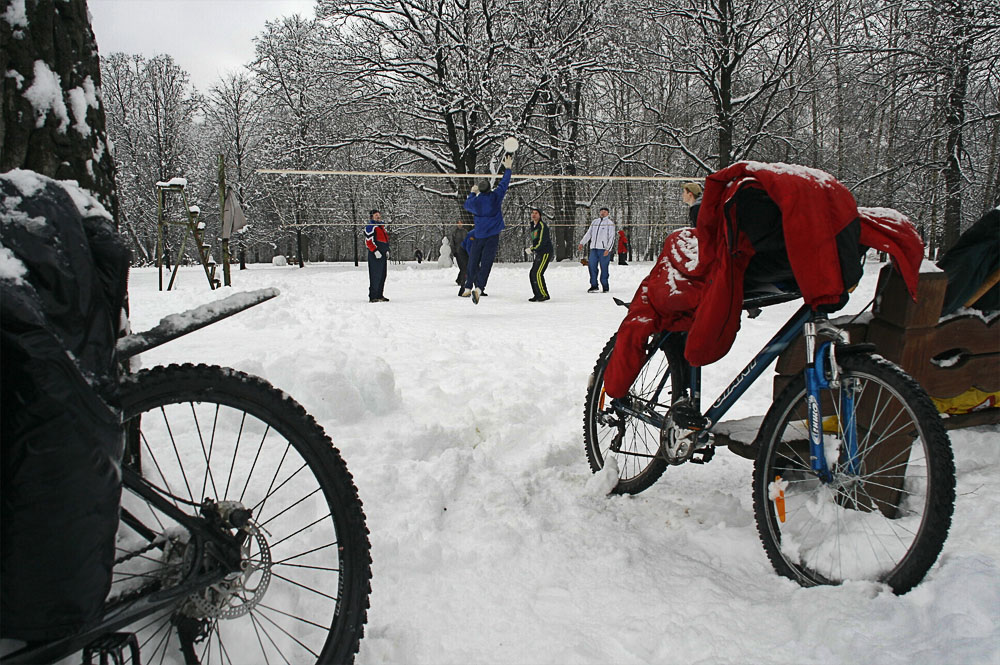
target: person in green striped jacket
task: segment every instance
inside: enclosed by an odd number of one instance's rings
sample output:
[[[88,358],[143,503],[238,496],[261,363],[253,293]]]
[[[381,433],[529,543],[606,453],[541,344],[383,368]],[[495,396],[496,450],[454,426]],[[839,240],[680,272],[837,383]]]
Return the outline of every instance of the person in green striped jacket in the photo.
[[[544,277],[544,273],[549,263],[553,250],[549,227],[542,219],[541,211],[535,207],[531,211],[531,247],[526,251],[535,257],[530,271],[529,278],[534,296],[528,300],[531,302],[543,302],[550,299]]]

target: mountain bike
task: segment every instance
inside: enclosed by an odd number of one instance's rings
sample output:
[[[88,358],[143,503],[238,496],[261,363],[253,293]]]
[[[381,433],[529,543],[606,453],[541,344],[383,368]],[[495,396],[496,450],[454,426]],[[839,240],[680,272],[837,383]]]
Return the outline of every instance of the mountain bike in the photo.
[[[604,392],[604,375],[617,338],[611,338],[600,355],[589,381],[584,412],[585,451],[593,473],[613,464],[619,478],[612,493],[637,494],[654,484],[670,465],[710,462],[716,449],[713,428],[747,389],[794,340],[805,335],[806,369],[780,392],[763,419],[754,441],[753,506],[759,537],[776,572],[805,586],[838,584],[851,579],[883,582],[900,595],[921,581],[940,554],[949,529],[955,497],[955,470],[949,438],[929,397],[919,385],[899,367],[875,354],[873,344],[850,344],[846,333],[831,323],[826,315],[803,304],[703,414],[701,408],[701,368],[688,366],[683,357],[685,333],[662,332],[647,339],[645,364],[625,397],[610,400]],[[797,291],[747,296],[742,307],[752,310],[800,298]]]
[[[98,624],[82,632],[53,642],[31,644],[3,658],[3,664],[52,662],[82,652],[82,663],[183,663],[353,663],[367,618],[371,565],[365,515],[351,474],[325,431],[297,402],[262,379],[229,368],[186,364],[154,367],[122,378],[121,395],[126,441],[122,470],[123,488],[111,591]],[[122,338],[117,345],[122,360],[279,295],[276,288],[231,297],[167,319],[148,332]]]

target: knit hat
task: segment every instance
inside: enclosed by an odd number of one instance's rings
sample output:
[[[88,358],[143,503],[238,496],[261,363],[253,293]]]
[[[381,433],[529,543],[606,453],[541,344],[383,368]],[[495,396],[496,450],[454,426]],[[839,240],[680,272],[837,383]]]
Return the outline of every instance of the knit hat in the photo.
[[[483,179],[477,182],[476,185],[478,188],[480,193],[488,193],[491,189],[489,180]]]
[[[694,196],[697,197],[702,194],[702,186],[695,182],[688,182],[683,185],[682,188],[685,191],[690,193]]]

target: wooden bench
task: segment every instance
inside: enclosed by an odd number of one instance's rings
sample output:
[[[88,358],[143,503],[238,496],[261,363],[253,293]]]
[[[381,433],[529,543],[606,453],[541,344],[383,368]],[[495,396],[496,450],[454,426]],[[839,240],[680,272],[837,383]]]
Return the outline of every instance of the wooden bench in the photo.
[[[940,315],[947,285],[947,275],[926,262],[927,269],[920,274],[916,303],[911,299],[899,274],[888,265],[881,270],[876,293],[880,294],[871,313],[864,314],[851,324],[852,316],[839,317],[833,322],[849,331],[851,343],[874,343],[879,354],[896,363],[920,383],[942,412],[960,396],[973,395],[980,397],[994,395],[1000,390],[1000,313],[985,315],[974,310],[961,310],[942,319]],[[751,458],[755,456],[753,425],[759,425],[761,416],[720,423],[715,427],[717,445],[728,445],[734,453]],[[774,397],[803,369],[805,362],[804,340],[800,336],[777,360],[773,388]],[[943,418],[945,428],[952,429],[984,424],[1000,423],[1000,407],[994,398],[965,413],[946,413]]]

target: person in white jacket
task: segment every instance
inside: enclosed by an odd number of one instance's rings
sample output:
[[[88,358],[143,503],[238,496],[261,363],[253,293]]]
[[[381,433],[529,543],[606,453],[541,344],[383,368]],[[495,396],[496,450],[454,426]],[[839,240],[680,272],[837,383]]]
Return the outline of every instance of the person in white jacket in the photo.
[[[614,250],[617,238],[615,222],[609,217],[609,209],[602,207],[599,211],[599,217],[593,220],[588,230],[579,243],[578,247],[581,251],[584,245],[589,243],[589,252],[588,265],[590,276],[590,286],[588,293],[598,292],[598,266],[600,267],[601,285],[603,292],[609,292],[609,267],[611,255]]]

